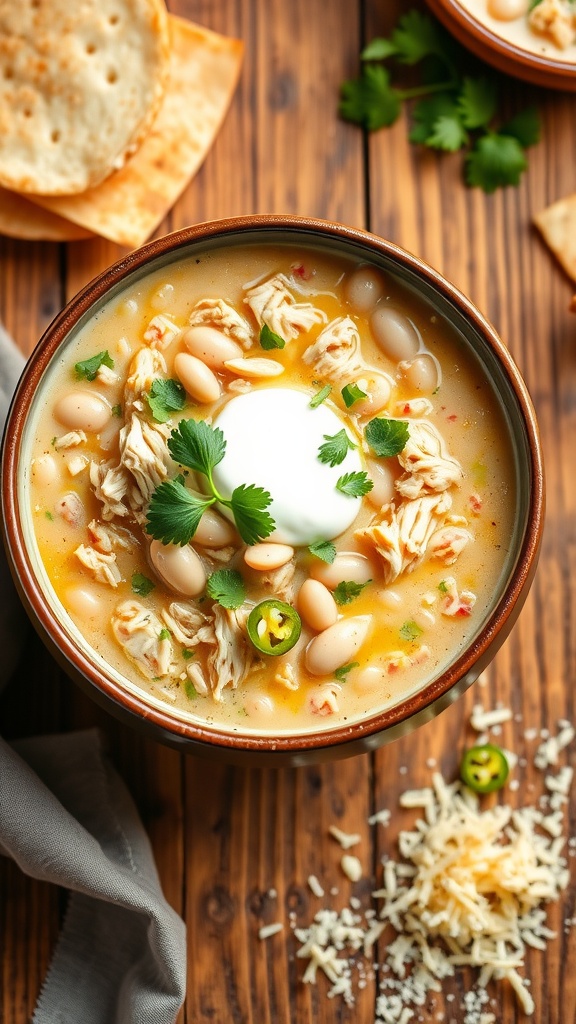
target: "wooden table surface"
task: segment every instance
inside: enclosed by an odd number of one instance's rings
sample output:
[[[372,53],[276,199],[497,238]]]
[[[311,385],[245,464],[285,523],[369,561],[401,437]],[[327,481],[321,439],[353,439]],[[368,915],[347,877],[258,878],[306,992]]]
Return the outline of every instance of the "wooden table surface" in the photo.
[[[114,760],[132,790],[152,840],[166,896],[188,924],[189,994],[178,1024],[372,1023],[377,988],[369,982],[352,1009],[326,997],[327,985],[303,986],[290,929],[266,942],[258,941],[257,928],[296,912],[299,924],[308,923],[320,905],[305,884],[310,872],[341,890],[332,905],[343,906],[353,889],[367,906],[379,857],[392,852],[403,817],[395,815],[388,829],[367,826],[367,816],[379,807],[395,808],[400,790],[429,782],[431,757],[449,778],[454,776],[473,702],[511,705],[517,720],[505,726],[502,741],[530,762],[521,775],[520,798],[529,797],[535,783],[526,729],[556,728],[558,718],[576,719],[573,692],[576,675],[576,500],[574,451],[576,442],[576,319],[567,312],[571,287],[531,227],[532,214],[576,188],[576,97],[502,80],[510,111],[534,101],[541,111],[544,129],[521,185],[489,196],[461,184],[461,158],[418,151],[408,143],[406,114],[394,127],[370,136],[336,118],[338,83],[356,73],[361,43],[389,30],[407,4],[392,0],[170,0],[170,10],[246,42],[245,66],[229,115],[203,167],[159,229],[159,234],[199,221],[253,212],[310,214],[369,229],[424,258],[470,296],[500,332],[522,370],[537,408],[547,463],[547,523],[538,575],[518,624],[489,671],[488,687],[477,686],[433,723],[377,753],[319,767],[290,770],[243,770],[187,757],[145,739],[105,715],[63,676],[37,641],[30,651],[25,675],[12,683],[0,702],[1,732],[10,737],[99,725],[109,739]],[[50,320],[79,288],[123,253],[103,239],[61,246],[0,239],[0,244],[0,315],[24,352],[30,352]],[[66,896],[54,887],[24,878],[10,861],[0,864],[1,1022],[22,1024],[29,1019],[57,936]],[[576,929],[564,934],[563,919],[575,915],[575,885],[548,914],[558,936],[543,953],[533,950],[526,961],[539,1024],[571,1024],[576,1018]],[[338,868],[342,851],[327,833],[332,822],[363,837],[358,849],[366,878],[352,888]],[[462,1023],[461,995],[467,983],[461,978],[447,982],[434,1008],[422,1008],[416,1020]],[[523,1019],[508,988],[496,988],[498,1024]]]

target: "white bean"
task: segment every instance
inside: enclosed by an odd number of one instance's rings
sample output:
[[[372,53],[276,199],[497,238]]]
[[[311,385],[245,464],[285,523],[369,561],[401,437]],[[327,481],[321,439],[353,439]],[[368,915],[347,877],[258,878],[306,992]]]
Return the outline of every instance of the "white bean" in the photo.
[[[245,552],[244,559],[247,565],[253,569],[260,571],[274,570],[288,563],[294,556],[294,548],[285,544],[268,542],[270,543],[259,543],[248,547]]]
[[[71,587],[66,590],[64,597],[64,606],[68,612],[70,611],[83,621],[100,618],[102,614],[102,603],[99,597],[87,588],[81,587]]]
[[[182,337],[183,342],[187,350],[207,365],[214,369],[223,369],[226,360],[242,357],[243,351],[238,344],[221,331],[207,325],[197,325],[187,330]]]
[[[322,582],[314,579],[307,579],[301,586],[297,599],[297,607],[301,616],[310,628],[316,631],[321,632],[335,624],[338,619],[338,608],[332,595]]]
[[[371,615],[343,618],[311,640],[306,650],[305,659],[306,666],[309,672],[314,675],[326,675],[333,672],[338,668],[350,662],[365,641],[372,619]]]
[[[391,611],[397,610],[402,605],[402,596],[398,592],[388,588],[387,588],[377,591],[377,596],[382,604]]]
[[[375,305],[385,292],[386,285],[383,276],[376,268],[366,265],[358,267],[344,282],[344,295],[347,302],[359,313],[366,313]]]
[[[263,719],[269,719],[275,712],[275,704],[272,698],[266,694],[259,696],[254,696],[246,700],[244,707],[248,716]]]
[[[206,575],[201,561],[195,551],[190,546],[164,545],[154,539],[150,546],[150,560],[155,570],[165,583],[174,591],[184,596],[196,596],[202,592],[206,583]]]
[[[203,513],[196,531],[194,535],[194,542],[208,548],[219,549],[234,543],[236,540],[236,533],[232,525],[213,509],[208,509]]]
[[[381,691],[388,681],[387,677],[381,668],[370,664],[362,669],[353,670],[348,678],[354,690],[361,694],[370,693],[377,690]]]
[[[367,394],[367,398],[355,402],[351,411],[360,415],[374,415],[386,407],[390,401],[391,391],[394,383],[390,378],[383,374],[375,372],[370,372],[357,381],[358,387]]]
[[[367,460],[367,471],[369,476],[373,483],[373,488],[367,495],[368,500],[374,507],[379,508],[393,500],[395,493],[395,475],[390,466],[383,462],[379,462],[375,460]]]
[[[432,394],[436,389],[440,382],[437,363],[434,357],[428,353],[423,353],[412,360],[408,362],[403,362],[399,364],[399,369],[410,388],[421,394]]]
[[[81,429],[88,432],[96,432],[101,430],[109,420],[111,415],[111,408],[102,397],[87,391],[79,390],[68,393],[60,398],[54,408],[55,418],[63,425],[71,429]]]
[[[370,322],[374,338],[386,356],[395,362],[408,359],[416,354],[420,347],[420,336],[414,325],[404,314],[390,306],[385,305],[377,308],[372,315]]]
[[[34,459],[32,465],[32,476],[36,484],[42,487],[48,486],[56,480],[59,474],[57,463],[53,456],[47,454]]]
[[[514,20],[521,17],[527,13],[529,9],[529,0],[488,0],[488,13],[497,20],[506,21]]]
[[[225,368],[247,379],[264,379],[276,377],[284,373],[285,368],[281,363],[276,360],[256,357],[257,358],[238,358],[226,360],[224,364]]]
[[[179,352],[174,359],[174,370],[178,378],[189,395],[196,401],[202,404],[214,402],[220,397],[221,391],[219,382],[212,370],[198,358],[186,352]]]
[[[332,563],[328,564],[315,559],[310,571],[311,576],[322,583],[330,590],[334,590],[341,581],[348,581],[363,584],[374,578],[374,569],[371,562],[365,555],[355,552],[339,552]]]

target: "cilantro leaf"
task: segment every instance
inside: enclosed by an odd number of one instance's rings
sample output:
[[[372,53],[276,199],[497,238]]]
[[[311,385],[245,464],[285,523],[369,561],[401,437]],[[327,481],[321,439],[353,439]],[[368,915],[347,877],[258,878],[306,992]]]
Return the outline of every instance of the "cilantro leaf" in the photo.
[[[186,661],[190,660],[195,657],[195,652],[189,649],[183,648],[181,652],[183,659]]]
[[[426,144],[433,131],[435,124],[440,117],[453,117],[458,116],[458,108],[453,97],[444,93],[439,93],[420,100],[415,104],[412,113],[414,123],[409,135],[410,141],[414,143]]]
[[[266,510],[272,501],[269,492],[260,487],[242,484],[235,488],[230,499],[230,504],[239,533],[246,544],[251,545],[263,540],[273,532],[276,526],[275,522],[271,516]]]
[[[341,389],[341,394],[346,407],[349,408],[357,401],[367,397],[367,393],[360,388],[357,383],[353,382],[346,385]]]
[[[404,448],[409,437],[409,424],[405,421],[381,418],[375,418],[368,423],[364,432],[366,441],[378,457],[389,457],[399,454]]]
[[[344,82],[341,87],[341,100],[339,108],[340,116],[345,120],[359,124],[371,131],[393,124],[400,114],[401,102],[400,94],[391,86],[389,73],[382,65],[368,64],[363,67],[361,75],[358,79]]]
[[[397,47],[392,40],[380,37],[374,39],[365,47],[360,56],[362,61],[382,60],[394,55],[398,52]]]
[[[114,369],[114,362],[107,349],[89,358],[76,363],[74,368],[78,379],[85,379],[89,381],[94,381],[101,365],[104,365],[110,369]]]
[[[329,564],[333,563],[337,553],[335,545],[329,541],[321,541],[310,544],[308,549],[312,555]]]
[[[237,609],[243,604],[246,598],[246,592],[241,574],[235,570],[221,569],[211,574],[207,581],[206,589],[208,596],[227,609]]]
[[[139,596],[144,597],[148,596],[155,588],[156,584],[142,573],[136,572],[132,574],[131,583],[132,592]]]
[[[511,136],[489,132],[477,139],[466,159],[466,180],[468,185],[481,187],[486,193],[492,193],[499,187],[518,184],[522,173],[527,168],[527,160],[519,141]]]
[[[352,472],[341,476],[336,483],[336,489],[347,496],[354,497],[361,497],[368,493],[373,487],[373,482],[369,478],[366,472],[362,471],[360,472]]]
[[[353,600],[359,596],[362,591],[371,581],[367,581],[367,583],[361,584],[351,581],[341,581],[337,586],[333,592],[333,598],[339,606],[350,604]]]
[[[469,129],[475,129],[488,126],[495,114],[497,99],[497,93],[494,80],[483,77],[479,78],[464,77],[462,90],[458,99],[458,106],[464,126]]]
[[[123,413],[121,404],[117,404],[112,407],[112,414],[116,417],[118,418],[122,418]]]
[[[268,325],[264,324],[261,329],[259,341],[263,350],[283,349],[286,343],[284,339],[270,329]]]
[[[353,662],[339,668],[335,670],[334,675],[337,681],[342,683],[346,682],[346,678],[349,672],[353,669],[359,666],[359,662]]]
[[[442,580],[438,585],[438,589],[441,593],[446,594],[449,590],[448,586],[444,580]]]
[[[352,450],[357,447],[350,439],[344,427],[336,435],[323,435],[325,442],[319,446],[318,457],[319,461],[332,467],[341,464],[344,460],[347,454],[348,450]]]
[[[214,467],[219,464],[225,454],[226,444],[222,431],[218,428],[213,428],[203,421],[197,421],[192,420],[181,420],[178,425],[172,432],[167,444],[171,454],[176,462],[209,477]]]
[[[158,635],[158,641],[168,640],[172,639],[171,638],[171,634],[169,628],[164,627],[160,631]]]
[[[330,394],[332,390],[332,385],[327,384],[310,400],[309,405],[310,408],[315,409],[327,399]]]
[[[425,141],[429,147],[450,152],[454,152],[461,148],[468,142],[468,136],[462,122],[457,114],[451,115],[445,114],[439,116],[434,123],[431,133]]]
[[[182,484],[182,477],[161,483],[152,494],[147,514],[146,531],[149,535],[165,544],[173,543],[183,546],[194,536],[202,515],[214,503],[215,497],[203,499],[193,494]]]
[[[539,140],[541,128],[540,119],[537,111],[535,107],[529,107],[515,116],[500,129],[500,134],[515,137],[524,149],[536,144]]]
[[[153,381],[149,393],[145,395],[153,417],[158,423],[164,423],[171,417],[172,413],[181,411],[186,403],[186,392],[180,382],[174,379],[157,378]]]
[[[186,679],[184,682],[184,690],[186,695],[188,699],[192,700],[197,698],[198,694],[196,689],[194,685],[190,679]]]
[[[448,57],[446,39],[439,25],[429,17],[414,9],[409,11],[400,18],[398,25],[392,33],[391,40],[396,49],[396,54],[399,60],[410,65],[415,64],[430,55]]]
[[[399,631],[400,636],[404,639],[410,641],[414,641],[421,635],[423,631],[414,620],[409,620],[403,624]]]

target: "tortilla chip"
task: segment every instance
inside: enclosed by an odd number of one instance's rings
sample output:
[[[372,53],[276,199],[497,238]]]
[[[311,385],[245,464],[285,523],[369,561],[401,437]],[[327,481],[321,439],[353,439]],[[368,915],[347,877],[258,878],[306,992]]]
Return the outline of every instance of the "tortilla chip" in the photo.
[[[534,217],[534,222],[542,234],[545,241],[572,280],[576,282],[576,193],[558,201],[545,209]]]
[[[85,228],[121,245],[136,248],[146,240],[165,216],[203,161],[215,138],[230,103],[239,75],[243,46],[242,42],[224,37],[171,15],[171,65],[164,99],[148,136],[126,166],[95,187],[77,196],[33,197],[35,203]]]
[[[81,239],[92,237],[89,231],[60,217],[49,211],[43,209],[16,193],[0,188],[0,234],[19,239],[34,240],[45,240],[59,242]]]

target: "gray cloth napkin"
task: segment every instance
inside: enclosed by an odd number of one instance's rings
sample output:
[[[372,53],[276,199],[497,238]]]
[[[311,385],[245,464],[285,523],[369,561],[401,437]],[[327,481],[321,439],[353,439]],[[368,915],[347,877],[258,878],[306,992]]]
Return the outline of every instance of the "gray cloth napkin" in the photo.
[[[131,798],[105,754],[98,730],[28,739],[10,745],[0,738],[0,851],[12,857],[26,874],[72,889],[60,937],[32,1019],[35,1024],[173,1024],[185,995],[186,961],[184,924],[162,895],[150,845]],[[0,668],[0,687],[16,665],[24,630],[21,609],[2,554],[0,558],[0,642],[3,656]],[[0,324],[0,426],[4,423],[9,398],[24,362]]]

